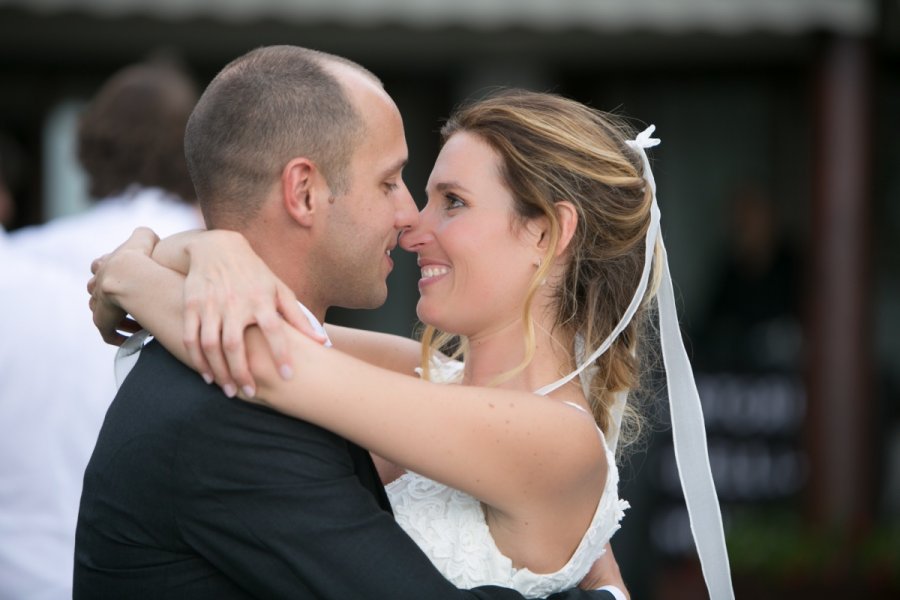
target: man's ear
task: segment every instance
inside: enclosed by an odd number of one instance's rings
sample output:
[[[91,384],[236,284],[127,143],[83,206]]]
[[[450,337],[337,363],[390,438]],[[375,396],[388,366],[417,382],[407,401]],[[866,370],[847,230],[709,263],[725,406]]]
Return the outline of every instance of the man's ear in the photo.
[[[321,202],[326,201],[329,194],[327,186],[323,186],[324,182],[321,172],[312,161],[304,157],[297,157],[288,162],[282,170],[281,179],[281,189],[282,201],[286,211],[295,221],[304,226],[308,227],[312,225],[314,216]]]
[[[574,236],[579,218],[577,210],[570,201],[559,201],[554,204],[560,226],[560,236],[554,256],[559,257],[566,251]],[[548,249],[550,242],[550,221],[545,217],[540,217],[529,222],[529,231],[538,238],[537,247],[544,252]]]

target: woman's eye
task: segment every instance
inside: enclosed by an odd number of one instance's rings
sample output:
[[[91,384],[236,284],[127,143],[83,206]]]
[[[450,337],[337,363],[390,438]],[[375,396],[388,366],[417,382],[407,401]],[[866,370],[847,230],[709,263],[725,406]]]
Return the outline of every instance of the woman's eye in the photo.
[[[447,207],[448,209],[461,208],[466,206],[464,201],[458,197],[452,194],[445,195]]]
[[[391,182],[387,182],[384,184],[387,191],[388,192],[392,192],[396,191],[399,187],[398,183]]]

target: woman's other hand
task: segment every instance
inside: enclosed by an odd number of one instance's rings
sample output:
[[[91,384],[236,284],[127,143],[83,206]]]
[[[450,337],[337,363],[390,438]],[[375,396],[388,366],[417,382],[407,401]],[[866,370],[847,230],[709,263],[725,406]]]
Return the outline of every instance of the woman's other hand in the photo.
[[[128,239],[111,253],[102,256],[94,260],[91,265],[92,276],[87,285],[87,290],[90,295],[89,307],[93,315],[93,321],[105,342],[114,345],[120,345],[128,338],[121,331],[133,333],[141,329],[140,324],[128,317],[126,312],[119,304],[116,298],[123,280],[122,275],[128,272],[130,260],[136,257],[149,258],[159,240],[158,236],[150,229],[142,227],[136,229]]]
[[[612,585],[617,587],[623,591],[628,599],[630,600],[630,596],[624,583],[610,544],[607,543],[604,554],[599,557],[593,564],[589,571],[579,584],[580,588],[589,590],[596,589],[606,585]]]
[[[289,379],[294,371],[286,337],[286,328],[291,326],[321,343],[325,338],[314,330],[299,306],[294,292],[283,283],[253,251],[246,239],[237,232],[215,230],[194,237],[185,248],[190,260],[184,291],[184,344],[193,363],[207,382],[216,381],[228,396],[234,397],[240,389],[243,396],[255,396],[256,385],[248,366],[245,332],[249,326],[258,325],[265,339],[272,358],[282,378]]]

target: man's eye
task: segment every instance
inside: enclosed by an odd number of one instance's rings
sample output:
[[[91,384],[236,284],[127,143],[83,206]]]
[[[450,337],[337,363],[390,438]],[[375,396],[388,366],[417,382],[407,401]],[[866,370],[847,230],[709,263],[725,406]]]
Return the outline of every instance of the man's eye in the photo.
[[[385,187],[388,192],[392,192],[396,191],[399,187],[399,183],[389,182],[385,182]]]

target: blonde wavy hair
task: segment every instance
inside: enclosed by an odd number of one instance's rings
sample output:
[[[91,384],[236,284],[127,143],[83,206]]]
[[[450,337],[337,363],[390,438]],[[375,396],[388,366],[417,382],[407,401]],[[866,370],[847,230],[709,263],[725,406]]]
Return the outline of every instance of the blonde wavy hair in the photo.
[[[577,333],[583,337],[586,355],[599,346],[621,319],[638,286],[644,266],[645,238],[651,219],[652,192],[644,177],[641,157],[625,143],[633,137],[633,131],[623,120],[558,95],[507,89],[457,109],[441,130],[443,143],[459,131],[477,135],[497,153],[501,161],[501,177],[514,199],[514,211],[520,223],[543,216],[551,223],[549,246],[524,298],[525,356],[519,366],[493,380],[495,385],[520,373],[534,358],[535,342],[532,300],[552,268],[561,233],[554,203],[566,200],[576,207],[578,218],[577,228],[563,259],[569,260],[561,283],[554,289],[555,329],[573,341]],[[605,434],[610,432],[612,406],[616,393],[639,388],[642,352],[639,343],[659,278],[656,272],[639,311],[609,349],[596,360],[588,401],[596,421]],[[467,339],[426,326],[422,335],[422,367],[426,380],[436,351],[452,348],[454,358],[466,355]],[[620,448],[639,436],[642,419],[630,401],[622,422]],[[576,368],[575,348],[571,348],[569,370]]]

